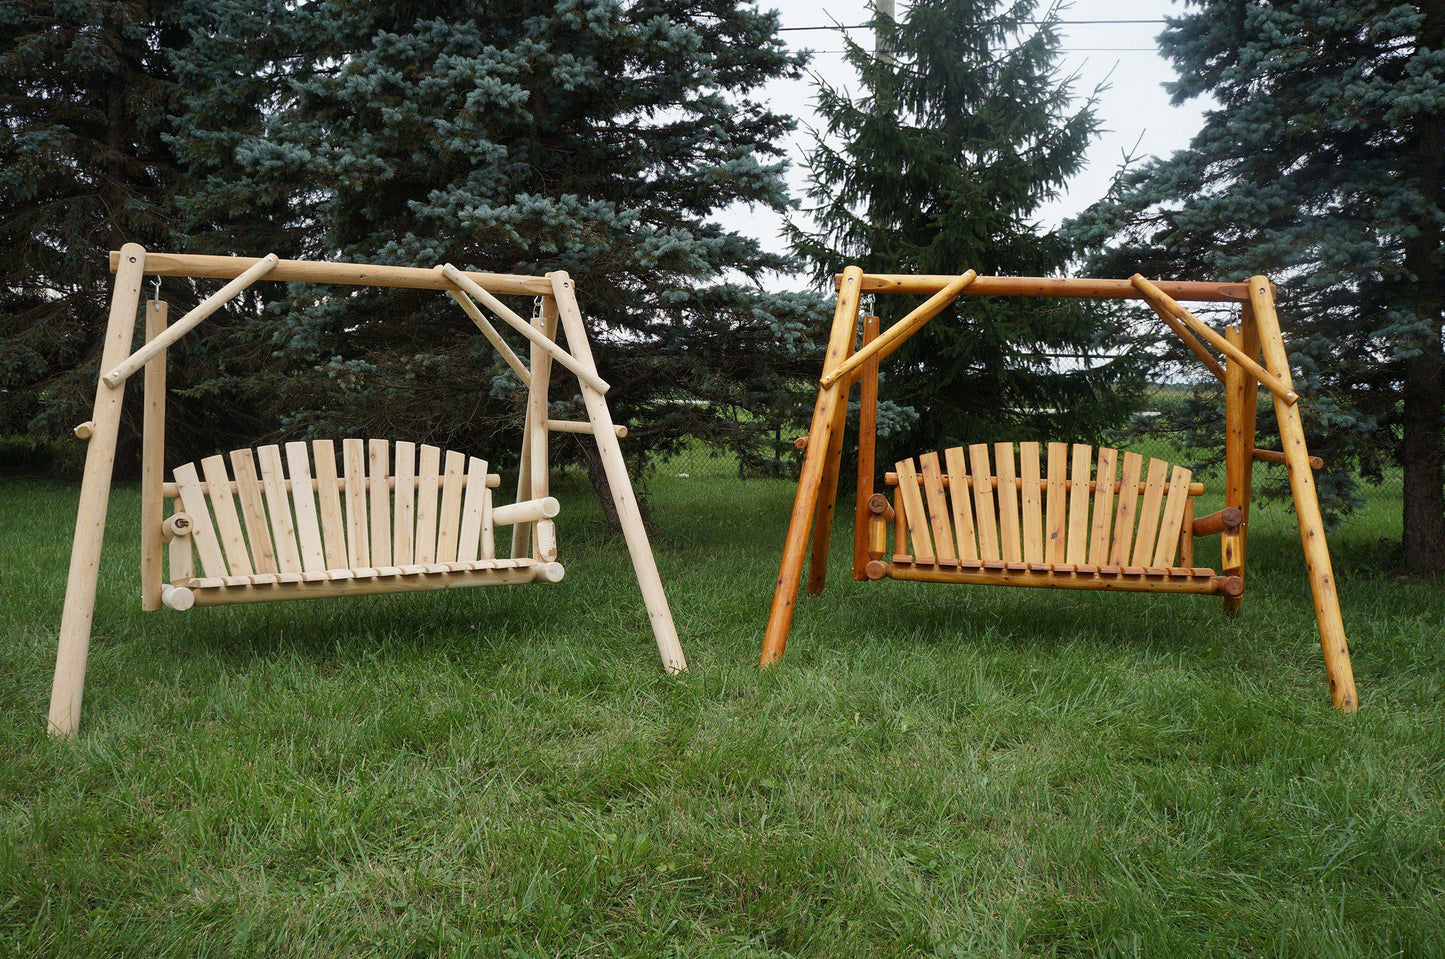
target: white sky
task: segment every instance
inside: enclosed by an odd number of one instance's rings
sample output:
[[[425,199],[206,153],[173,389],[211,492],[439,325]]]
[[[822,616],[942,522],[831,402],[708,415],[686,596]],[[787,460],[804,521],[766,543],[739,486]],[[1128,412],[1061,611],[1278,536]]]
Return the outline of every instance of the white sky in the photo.
[[[1170,0],[1074,0],[1062,13],[1063,72],[1080,74],[1074,92],[1083,97],[1108,78],[1109,88],[1102,93],[1097,109],[1105,131],[1090,151],[1087,167],[1070,183],[1066,195],[1040,210],[1040,224],[1050,228],[1103,195],[1124,153],[1136,147],[1138,156],[1167,155],[1185,146],[1200,126],[1207,102],[1196,100],[1177,108],[1171,105],[1162,84],[1175,76],[1171,65],[1158,54],[1155,38],[1163,28],[1163,23],[1088,24],[1068,22],[1091,20],[1157,20],[1180,11]],[[796,116],[801,122],[789,143],[792,163],[789,178],[795,197],[801,197],[806,184],[804,157],[809,141],[807,127],[816,122],[813,110],[815,79],[808,75],[796,81],[774,81],[763,90],[774,109]],[[869,4],[863,0],[763,0],[761,6],[780,9],[783,27],[804,27],[838,23],[851,25],[869,22]],[[791,47],[816,51],[807,70],[834,83],[856,88],[856,77],[841,57],[842,39],[833,31],[783,33]],[[726,225],[762,240],[767,249],[780,250],[786,247],[780,236],[782,219],[769,211],[735,208],[720,218]],[[853,31],[853,36],[871,50],[869,31]],[[897,15],[901,17],[909,0],[897,0]]]

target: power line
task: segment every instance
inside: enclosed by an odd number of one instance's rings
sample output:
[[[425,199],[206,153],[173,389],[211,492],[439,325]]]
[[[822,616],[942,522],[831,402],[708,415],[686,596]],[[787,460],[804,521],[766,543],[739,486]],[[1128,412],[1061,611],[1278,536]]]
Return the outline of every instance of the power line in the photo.
[[[1142,24],[1163,24],[1167,21],[1161,18],[1154,19],[1104,19],[1092,20],[1016,21],[1021,25],[1043,25],[1051,23],[1061,25],[1119,25]],[[800,32],[873,29],[874,24],[796,26],[778,28],[778,32]]]

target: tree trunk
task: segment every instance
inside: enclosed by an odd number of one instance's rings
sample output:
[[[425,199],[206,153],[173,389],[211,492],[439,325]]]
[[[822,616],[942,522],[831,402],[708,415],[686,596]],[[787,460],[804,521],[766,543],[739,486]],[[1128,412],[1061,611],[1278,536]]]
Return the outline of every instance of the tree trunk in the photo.
[[[588,478],[598,497],[609,527],[615,533],[621,534],[622,530],[620,518],[606,475],[600,455],[594,442],[589,437],[578,437],[586,467]],[[657,531],[640,496],[637,499],[638,510],[645,528],[650,534]]]
[[[1406,243],[1405,266],[1414,278],[1413,307],[1430,324],[1419,345],[1420,353],[1404,361],[1402,452],[1404,477],[1402,559],[1407,572],[1422,576],[1445,575],[1445,346],[1441,346],[1445,323],[1445,292],[1440,260],[1445,240],[1436,217],[1424,213],[1418,220],[1420,232]],[[1445,182],[1441,169],[1445,162],[1445,118],[1433,114],[1420,118],[1416,150],[1421,197],[1426,209],[1436,213],[1445,207]],[[1426,17],[1420,33],[1420,44],[1437,50],[1445,36],[1445,3],[1422,4]]]

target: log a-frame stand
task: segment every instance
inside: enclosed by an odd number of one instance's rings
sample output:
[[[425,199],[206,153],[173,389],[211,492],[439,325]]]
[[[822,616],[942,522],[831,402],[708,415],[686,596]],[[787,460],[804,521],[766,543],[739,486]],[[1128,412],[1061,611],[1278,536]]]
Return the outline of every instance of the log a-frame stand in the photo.
[[[430,269],[379,265],[154,253],[130,243],[110,256],[115,280],[93,417],[75,431],[88,442],[49,713],[52,734],[71,734],[80,716],[102,545],[125,382],[138,371],[144,374],[141,537],[141,602],[146,611],[269,601],[561,580],[553,519],[560,509],[549,493],[549,435],[554,432],[590,434],[596,442],[664,666],[675,673],[686,665],[618,441],[627,432],[612,421],[571,280],[565,271],[533,276],[464,272],[446,264]],[[492,508],[492,491],[501,481],[482,459],[411,442],[345,439],[339,472],[333,441],[293,442],[278,446],[238,450],[174,468],[172,482],[164,480],[166,350],[248,286],[262,280],[422,289],[448,292],[498,351],[527,390],[516,502]],[[159,297],[146,303],[145,346],[130,352],[146,275],[231,280],[172,325]],[[549,419],[548,393],[554,364],[577,376],[588,420]],[[477,303],[529,341],[529,364],[519,358]],[[496,297],[508,295],[536,297],[541,305],[529,322]],[[497,556],[496,528],[512,526],[510,556]],[[559,320],[566,346],[556,342]]]
[[[952,583],[1220,595],[1231,616],[1241,611],[1253,461],[1283,464],[1288,470],[1333,704],[1349,712],[1358,706],[1349,653],[1312,473],[1321,463],[1309,456],[1270,282],[1261,275],[1242,283],[1152,282],[1138,275],[1128,280],[963,276],[871,275],[849,266],[838,279],[839,294],[800,476],[762,651],[762,666],[778,661],[786,645],[811,533],[812,561],[807,590],[816,595],[824,586],[850,388],[860,383],[859,456],[852,573],[858,581],[889,579]],[[1044,470],[1038,442],[976,444],[900,461],[883,479],[893,495],[874,492],[879,362],[960,296],[965,295],[1137,299],[1145,301],[1225,386],[1226,418],[1225,509],[1195,519],[1193,500],[1203,489],[1187,470],[1112,449],[1050,442]],[[856,347],[862,294],[933,294],[882,334],[876,317],[863,318],[862,346]],[[1221,335],[1179,304],[1178,300],[1240,303],[1239,323]],[[1283,447],[1276,451],[1254,447],[1258,386],[1270,390]],[[1195,536],[1222,535],[1222,573],[1192,565]],[[1204,344],[1223,354],[1222,364]]]

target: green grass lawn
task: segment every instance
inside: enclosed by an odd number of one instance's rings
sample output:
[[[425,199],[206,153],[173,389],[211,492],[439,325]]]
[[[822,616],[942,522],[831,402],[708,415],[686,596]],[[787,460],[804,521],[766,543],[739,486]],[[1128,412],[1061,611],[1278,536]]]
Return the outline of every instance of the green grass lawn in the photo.
[[[122,487],[113,500],[81,734],[53,742],[43,732],[77,489],[54,481],[0,481],[0,955],[856,955],[1421,956],[1445,954],[1445,601],[1441,588],[1397,582],[1379,567],[1379,540],[1397,531],[1398,503],[1378,502],[1333,538],[1361,701],[1357,716],[1331,711],[1292,515],[1280,505],[1256,512],[1244,618],[1225,620],[1215,599],[851,582],[845,567],[849,530],[840,528],[828,592],[800,604],[787,657],[766,674],[755,667],[792,490],[780,482],[660,477],[651,486],[658,558],[692,670],[681,678],[663,675],[622,543],[609,540],[584,489],[564,485],[560,530],[567,577],[561,584],[143,614],[138,608],[137,492]]]

